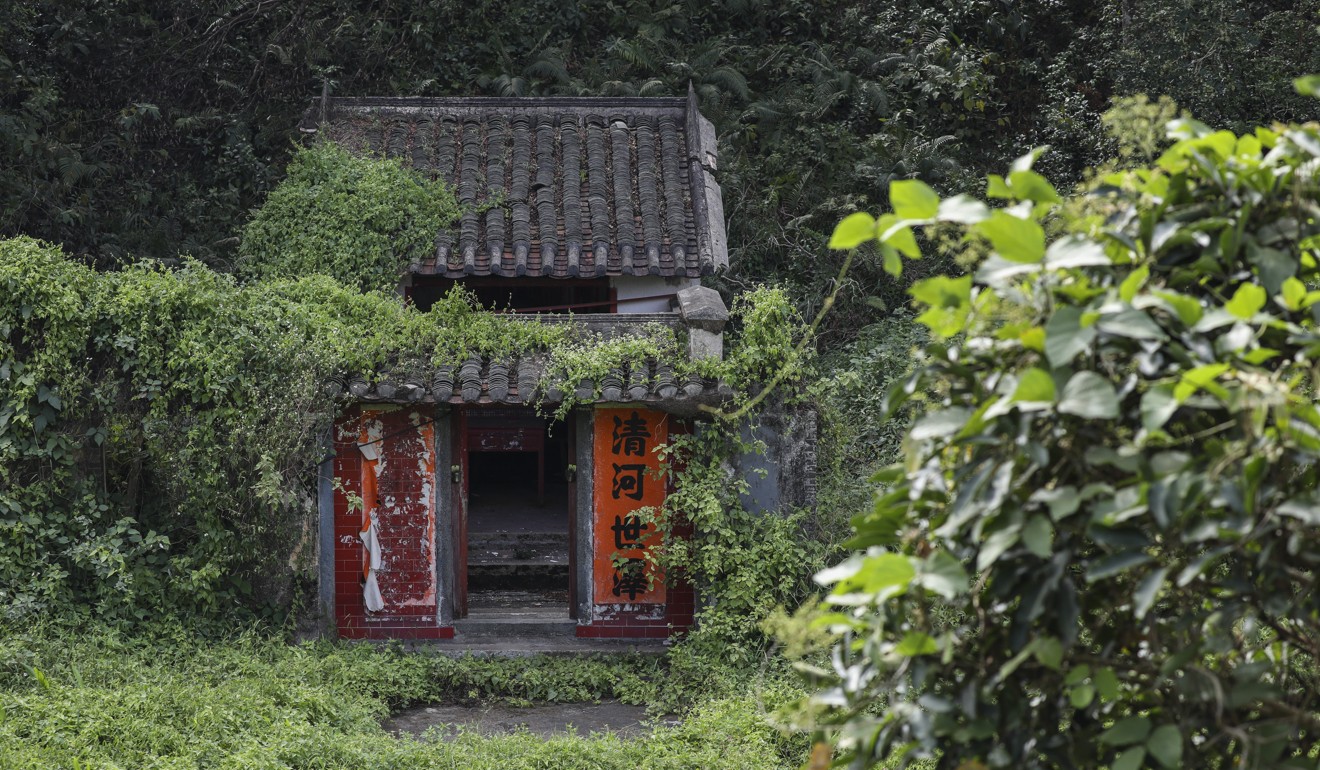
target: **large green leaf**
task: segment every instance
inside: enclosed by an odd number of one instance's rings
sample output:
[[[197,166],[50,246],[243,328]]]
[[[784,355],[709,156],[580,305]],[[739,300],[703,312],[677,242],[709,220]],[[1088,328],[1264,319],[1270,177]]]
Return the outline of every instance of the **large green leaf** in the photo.
[[[1120,683],[1113,669],[1109,668],[1101,668],[1096,670],[1094,678],[1097,688],[1097,692],[1103,700],[1110,702],[1114,701],[1119,695]]]
[[[914,583],[923,587],[947,599],[952,599],[968,590],[968,576],[960,561],[945,551],[936,551],[921,563]]]
[[[1165,582],[1168,571],[1168,567],[1162,567],[1151,571],[1139,584],[1133,595],[1133,608],[1134,616],[1139,620],[1143,619],[1152,607],[1159,593]]]
[[[1046,355],[1052,367],[1058,368],[1070,363],[1075,356],[1087,349],[1096,336],[1096,329],[1092,326],[1082,327],[1081,322],[1082,311],[1070,304],[1059,308],[1050,318],[1045,327],[1046,338],[1045,345]]]
[[[901,218],[893,214],[884,214],[876,221],[876,237],[881,243],[893,248],[912,259],[920,258],[921,253],[911,228],[905,224]]]
[[[829,586],[854,576],[861,569],[864,558],[861,554],[854,554],[838,564],[821,570],[815,574],[814,579],[817,583],[823,586]]]
[[[1181,732],[1177,726],[1169,724],[1160,726],[1154,730],[1146,742],[1146,746],[1152,756],[1162,765],[1166,768],[1178,768],[1182,765],[1183,744]]]
[[[977,555],[976,570],[983,571],[993,565],[996,560],[1014,546],[1021,540],[1021,526],[1009,525],[995,531],[986,537]]]
[[[1050,244],[1045,255],[1045,265],[1050,268],[1061,269],[1111,265],[1111,261],[1100,244],[1090,239],[1076,235],[1069,235]]]
[[[1307,288],[1303,282],[1294,277],[1289,277],[1281,283],[1278,300],[1286,309],[1295,311],[1303,308],[1308,296]]]
[[[1108,578],[1139,565],[1149,562],[1152,558],[1147,554],[1140,551],[1126,551],[1104,557],[1093,562],[1087,571],[1086,576],[1087,582],[1094,582]]]
[[[940,210],[940,199],[937,193],[925,183],[918,180],[898,180],[890,184],[890,202],[896,215],[902,219],[920,220],[934,218]]]
[[[1225,305],[1225,309],[1234,316],[1245,320],[1249,320],[1264,307],[1267,299],[1266,289],[1254,284],[1244,284],[1239,286],[1231,300]]]
[[[1051,404],[1055,399],[1056,390],[1053,377],[1045,370],[1033,367],[1024,371],[1020,376],[1016,387],[1011,397],[1012,401],[1016,402],[1022,405],[1041,404]]]
[[[1222,398],[1226,396],[1226,390],[1214,382],[1230,368],[1228,364],[1217,363],[1199,366],[1184,372],[1173,391],[1174,397],[1179,403],[1183,403],[1199,390],[1204,389]]]
[[[909,557],[893,553],[880,553],[866,556],[856,575],[841,582],[836,590],[851,591],[858,591],[870,594],[876,594],[882,598],[904,592],[916,574]]]
[[[863,212],[857,212],[846,217],[836,225],[828,244],[829,248],[837,250],[845,250],[853,248],[876,238],[876,220],[870,214]]]
[[[1029,263],[1013,262],[1005,259],[997,254],[991,254],[981,263],[976,272],[976,281],[997,288],[1001,288],[1010,283],[1013,279],[1038,272],[1044,267],[1042,263]]]
[[[881,243],[882,261],[882,267],[886,273],[896,278],[901,277],[903,270],[903,262],[899,252],[892,245],[885,243]]]
[[[1110,770],[1139,770],[1145,759],[1147,751],[1145,747],[1141,746],[1135,746],[1120,753],[1110,767]]]
[[[1016,158],[1012,163],[1010,168],[1010,172],[1016,172],[1030,170],[1038,159],[1050,149],[1049,145],[1040,145],[1033,148],[1023,155]]]
[[[909,434],[913,440],[927,440],[935,438],[946,438],[953,435],[963,428],[971,416],[971,411],[962,407],[953,407],[931,413],[923,417],[914,425]]]
[[[1176,411],[1179,405],[1178,400],[1174,397],[1173,388],[1166,385],[1161,385],[1155,387],[1143,394],[1140,408],[1143,426],[1148,432],[1161,428]]]
[[[1152,728],[1149,718],[1141,716],[1131,716],[1118,721],[1111,727],[1103,732],[1099,737],[1100,742],[1118,746],[1126,746],[1144,742],[1151,732]]]
[[[1084,500],[1073,485],[1065,485],[1055,488],[1045,488],[1036,490],[1030,497],[1031,502],[1043,502],[1048,506],[1052,520],[1059,521],[1072,515],[1077,511]]]
[[[1177,315],[1184,326],[1193,328],[1200,321],[1204,313],[1203,307],[1197,299],[1177,292],[1165,291],[1159,291],[1154,294],[1163,300]]]
[[[940,201],[937,216],[938,220],[963,224],[975,224],[987,218],[990,214],[990,208],[982,202],[963,193]]]
[[[1090,419],[1115,419],[1118,415],[1119,402],[1116,390],[1109,381],[1097,374],[1087,371],[1075,373],[1068,381],[1057,407],[1059,412]]]
[[[1030,552],[1041,558],[1047,558],[1051,556],[1054,532],[1053,526],[1047,517],[1037,514],[1028,519],[1022,530],[1022,542]]]
[[[992,246],[1001,257],[1014,262],[1031,263],[1040,262],[1045,254],[1045,243],[1044,232],[1040,225],[1033,221],[1010,215],[1001,210],[992,211],[989,218],[975,225],[975,229],[989,240]]]
[[[1081,709],[1085,709],[1093,702],[1096,692],[1094,685],[1090,684],[1080,684],[1074,686],[1069,689],[1069,699],[1070,703],[1074,708]]]
[[[1061,199],[1051,184],[1037,172],[1027,169],[1009,172],[1008,185],[1015,197],[1022,200],[1028,200],[1038,203],[1059,203]]]
[[[913,657],[921,655],[930,655],[938,652],[938,646],[935,639],[927,634],[915,631],[909,631],[894,649],[897,654],[907,657]]]
[[[1035,640],[1033,653],[1037,660],[1043,665],[1057,672],[1062,667],[1063,648],[1059,639],[1048,636],[1042,636]]]
[[[947,337],[962,332],[971,310],[971,294],[972,276],[953,278],[942,276],[935,276],[913,284],[909,292],[915,299],[927,305],[928,309],[918,317],[918,321],[929,328],[938,336]]]
[[[1100,331],[1110,335],[1141,340],[1158,340],[1163,339],[1167,336],[1161,327],[1146,313],[1139,310],[1130,308],[1111,314],[1102,315],[1097,321],[1096,325]]]
[[[1300,94],[1305,96],[1320,97],[1320,75],[1315,74],[1311,74],[1297,78],[1293,80],[1294,89]]]

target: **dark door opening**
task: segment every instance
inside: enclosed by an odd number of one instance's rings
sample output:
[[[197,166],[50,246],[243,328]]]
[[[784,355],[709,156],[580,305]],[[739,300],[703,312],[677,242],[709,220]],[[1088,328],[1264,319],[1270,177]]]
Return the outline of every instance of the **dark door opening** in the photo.
[[[570,464],[571,445],[564,430],[550,431],[546,422],[527,409],[472,410],[468,415],[466,451],[468,472],[466,584],[469,616],[526,613],[558,618],[569,618],[572,542],[570,521],[571,503],[565,470]]]

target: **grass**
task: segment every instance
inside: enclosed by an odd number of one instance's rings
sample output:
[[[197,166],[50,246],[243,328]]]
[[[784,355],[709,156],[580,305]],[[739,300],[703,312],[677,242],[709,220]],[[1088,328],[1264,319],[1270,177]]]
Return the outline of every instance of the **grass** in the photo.
[[[548,658],[513,660],[458,659],[363,645],[320,643],[292,646],[252,631],[224,641],[204,641],[176,628],[148,635],[126,636],[109,630],[40,629],[0,633],[0,767],[15,770],[59,768],[207,768],[401,770],[409,768],[783,768],[800,766],[806,755],[805,739],[781,735],[767,720],[763,710],[799,694],[783,679],[762,680],[679,658],[676,664],[642,658],[616,660]],[[595,701],[606,697],[685,713],[681,726],[626,740],[610,735],[567,735],[548,740],[524,733],[490,738],[466,731],[450,742],[397,738],[380,729],[380,720],[397,708],[420,703]]]

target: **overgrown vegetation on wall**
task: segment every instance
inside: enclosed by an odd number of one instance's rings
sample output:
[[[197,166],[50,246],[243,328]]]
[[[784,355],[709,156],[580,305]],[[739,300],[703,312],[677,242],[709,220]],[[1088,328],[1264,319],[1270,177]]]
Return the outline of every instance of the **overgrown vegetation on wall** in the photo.
[[[327,386],[350,377],[429,379],[435,367],[458,364],[469,356],[517,357],[534,351],[547,359],[541,393],[553,385],[566,396],[550,409],[561,418],[576,404],[579,382],[600,383],[608,369],[650,357],[670,362],[680,378],[691,369],[731,382],[742,394],[782,366],[802,368],[793,345],[795,311],[784,292],[765,288],[750,293],[733,308],[742,340],[726,362],[687,362],[672,329],[656,327],[602,341],[567,324],[549,324],[482,311],[464,292],[453,292],[422,313],[393,293],[414,243],[429,243],[453,199],[443,188],[423,185],[393,161],[348,156],[331,145],[302,150],[293,172],[254,219],[242,251],[254,259],[245,281],[186,259],[174,270],[150,261],[100,273],[71,259],[57,248],[25,237],[0,242],[0,532],[0,612],[9,623],[42,614],[90,616],[130,623],[165,613],[209,620],[255,612],[279,617],[299,602],[297,579],[312,581],[315,527],[311,482],[326,450],[325,439],[341,405]],[[741,558],[722,561],[712,552],[685,561],[686,574],[705,585],[742,574],[744,596],[726,608],[748,626],[777,603],[797,603],[805,574],[797,547],[782,552],[782,570],[758,576],[771,549],[795,544],[791,527],[776,523],[784,532]],[[688,505],[706,493],[722,495],[716,516],[689,516],[706,539],[728,531],[737,502],[723,471],[692,486]],[[363,216],[378,194],[414,212],[416,219]],[[746,543],[754,525],[745,515],[736,525]],[[381,187],[414,185],[394,201]],[[707,453],[700,461],[719,465],[729,456]]]
[[[324,386],[334,377],[383,374],[496,348],[515,351],[548,344],[562,331],[535,324],[497,323],[460,294],[449,296],[429,315],[404,307],[393,293],[362,292],[321,275],[241,284],[194,261],[170,271],[148,263],[100,274],[67,258],[55,247],[22,238],[0,243],[0,441],[0,507],[4,510],[0,560],[0,605],[10,621],[44,610],[74,611],[132,620],[168,610],[211,617],[240,605],[288,606],[293,598],[277,584],[252,587],[259,575],[288,573],[279,560],[311,554],[306,483],[324,451],[322,440],[337,408]]]
[[[814,625],[834,637],[834,666],[812,670],[823,686],[816,702],[842,755],[860,766],[904,766],[928,758],[948,767],[1312,767],[1317,749],[1317,559],[1320,414],[1314,405],[1320,270],[1320,125],[1279,125],[1236,134],[1183,118],[1168,124],[1173,144],[1148,166],[1100,175],[1085,199],[1065,204],[1025,156],[986,189],[1006,205],[995,209],[965,196],[943,198],[919,181],[892,184],[893,214],[852,216],[839,224],[832,243],[842,249],[872,242],[915,258],[911,231],[956,223],[991,252],[968,276],[927,278],[911,288],[930,334],[913,373],[888,390],[889,410],[920,400],[926,409],[906,433],[903,460],[880,475],[873,509],[855,519],[854,556],[817,577],[833,590]],[[1318,79],[1305,78],[1298,89],[1315,94]]]

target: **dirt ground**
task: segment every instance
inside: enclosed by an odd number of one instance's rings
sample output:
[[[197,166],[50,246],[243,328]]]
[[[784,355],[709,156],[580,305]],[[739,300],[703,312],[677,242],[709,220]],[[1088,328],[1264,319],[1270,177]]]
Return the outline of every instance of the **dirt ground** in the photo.
[[[434,727],[442,740],[453,736],[461,725],[488,734],[510,733],[525,730],[544,737],[565,733],[574,728],[580,736],[596,732],[611,732],[623,736],[642,735],[657,726],[672,726],[678,723],[677,718],[667,717],[641,724],[647,719],[644,707],[627,705],[614,701],[605,701],[598,704],[590,703],[549,704],[521,708],[500,704],[474,707],[454,706],[420,706],[397,713],[382,723],[385,729],[399,735],[410,734],[420,738]]]

